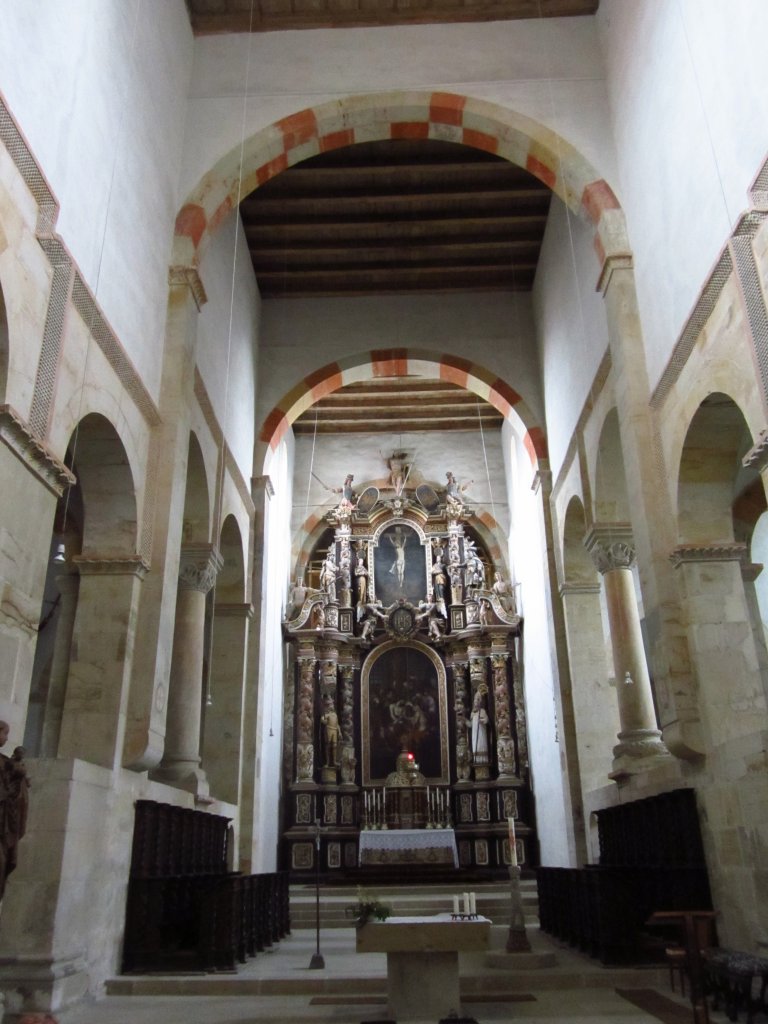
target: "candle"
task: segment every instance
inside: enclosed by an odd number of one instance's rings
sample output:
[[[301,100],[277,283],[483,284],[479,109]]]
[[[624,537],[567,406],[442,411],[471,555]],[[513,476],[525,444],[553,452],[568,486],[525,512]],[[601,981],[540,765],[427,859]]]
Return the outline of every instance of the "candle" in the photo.
[[[470,914],[475,915],[476,913],[476,895],[473,891],[469,894],[470,900]]]
[[[456,916],[460,913],[459,905],[460,906],[458,894],[453,894],[453,911]]]
[[[467,915],[469,914],[469,893],[464,891],[463,896],[463,913]]]

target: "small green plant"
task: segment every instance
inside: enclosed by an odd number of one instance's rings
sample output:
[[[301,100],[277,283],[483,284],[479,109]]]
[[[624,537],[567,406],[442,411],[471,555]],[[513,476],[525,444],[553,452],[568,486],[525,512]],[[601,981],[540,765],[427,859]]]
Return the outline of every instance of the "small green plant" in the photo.
[[[354,920],[357,927],[360,927],[372,918],[383,922],[391,913],[391,909],[388,905],[381,903],[375,895],[369,893],[361,887],[357,888],[357,903],[345,907],[345,916]]]

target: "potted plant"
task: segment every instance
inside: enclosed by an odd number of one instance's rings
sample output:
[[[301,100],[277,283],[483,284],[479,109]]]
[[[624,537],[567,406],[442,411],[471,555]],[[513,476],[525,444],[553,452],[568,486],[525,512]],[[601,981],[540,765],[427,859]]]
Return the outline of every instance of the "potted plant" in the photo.
[[[384,922],[391,913],[391,907],[380,902],[376,896],[367,892],[361,887],[357,888],[357,902],[345,907],[345,916],[354,920],[357,928],[361,927],[367,922],[372,919]]]

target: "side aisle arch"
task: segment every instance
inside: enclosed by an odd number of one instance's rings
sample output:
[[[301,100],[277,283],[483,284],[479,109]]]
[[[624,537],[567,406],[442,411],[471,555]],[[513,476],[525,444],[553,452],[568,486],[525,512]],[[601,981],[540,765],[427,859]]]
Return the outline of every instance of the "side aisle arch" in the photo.
[[[465,145],[493,153],[530,172],[554,192],[574,214],[592,223],[596,229],[595,250],[601,268],[607,255],[629,253],[622,210],[612,188],[570,143],[538,122],[500,105],[448,92],[395,92],[343,98],[300,111],[260,130],[222,157],[203,177],[178,213],[175,231],[174,264],[197,264],[209,239],[241,199],[289,167],[318,154],[357,143],[393,139],[436,139]]]

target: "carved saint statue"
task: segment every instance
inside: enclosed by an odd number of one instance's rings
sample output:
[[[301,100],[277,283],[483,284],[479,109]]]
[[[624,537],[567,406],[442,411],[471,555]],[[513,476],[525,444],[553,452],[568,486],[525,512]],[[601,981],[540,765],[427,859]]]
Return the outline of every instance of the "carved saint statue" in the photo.
[[[514,589],[507,584],[501,572],[496,571],[492,588],[494,593],[498,598],[503,609],[508,615],[512,616],[516,615],[516,607]]]
[[[326,763],[326,767],[338,767],[338,745],[340,732],[338,716],[334,707],[332,698],[328,694],[324,701],[324,711],[320,719],[324,728]]]
[[[329,550],[320,570],[320,583],[322,588],[328,595],[330,601],[336,601],[336,582],[338,574],[338,569],[333,554],[332,550]]]
[[[485,696],[488,688],[483,684],[479,685],[474,697],[470,723],[473,760],[474,764],[487,764],[489,760],[489,752],[488,731],[489,717],[485,705]]]

